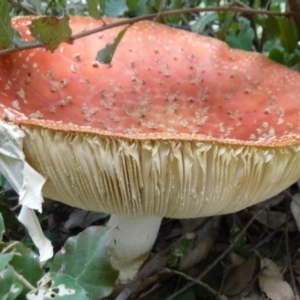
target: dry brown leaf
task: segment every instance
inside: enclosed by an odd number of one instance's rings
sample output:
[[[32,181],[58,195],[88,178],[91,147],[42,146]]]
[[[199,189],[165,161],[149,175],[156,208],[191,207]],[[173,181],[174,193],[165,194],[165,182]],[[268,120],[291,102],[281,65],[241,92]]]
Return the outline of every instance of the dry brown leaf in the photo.
[[[215,235],[213,232],[210,234],[197,241],[197,243],[194,248],[188,251],[185,255],[180,258],[180,262],[178,268],[180,270],[185,270],[189,268],[194,265],[198,264],[199,263],[206,258],[214,243],[215,239]]]
[[[256,256],[251,256],[244,262],[237,266],[232,269],[227,277],[224,282],[223,293],[228,296],[232,296],[237,295],[246,289],[249,284],[251,281],[254,275],[256,267]]]
[[[257,288],[253,288],[247,295],[242,297],[242,299],[240,296],[239,300],[262,300],[265,298],[262,298],[261,292],[258,288],[257,286]]]
[[[279,268],[271,259],[267,258],[262,258],[260,261],[260,267],[262,271],[262,275],[270,276],[278,279],[282,279],[282,274]]]
[[[259,284],[262,292],[264,292],[270,300],[295,300],[294,295],[292,289],[289,284],[285,281],[272,276],[264,275],[260,275],[259,278]]]
[[[279,212],[273,211],[269,211],[265,210],[258,214],[256,214],[256,220],[258,221],[269,228],[274,229],[280,228],[282,225],[286,223],[286,213]]]
[[[295,274],[296,275],[300,276],[300,261],[298,260],[297,259],[295,263],[294,261],[293,268],[293,270]]]
[[[201,226],[206,222],[208,218],[200,217],[201,218],[187,219],[181,219],[179,220],[183,228],[182,229],[182,234],[184,234],[195,231],[195,230]]]
[[[245,262],[246,260],[246,259],[239,255],[233,252],[230,255],[230,260],[232,264],[232,266],[237,266]]]
[[[260,261],[260,266],[262,271],[259,277],[259,284],[261,291],[265,293],[270,300],[290,300],[294,299],[293,291],[289,284],[285,281],[283,279],[282,273],[277,265],[271,260],[267,258],[262,258]]]

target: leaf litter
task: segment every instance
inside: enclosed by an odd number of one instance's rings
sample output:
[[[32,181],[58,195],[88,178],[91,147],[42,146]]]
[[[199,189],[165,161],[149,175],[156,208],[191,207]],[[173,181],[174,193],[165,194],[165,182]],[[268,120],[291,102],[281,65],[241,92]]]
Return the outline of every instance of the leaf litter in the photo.
[[[109,297],[110,292],[109,288],[104,292],[108,300],[140,299],[144,300],[159,299],[191,300],[196,299],[223,299],[233,300],[238,299],[257,300],[261,299],[282,300],[297,299],[300,285],[300,235],[295,219],[300,218],[299,211],[292,206],[299,206],[297,202],[299,190],[298,186],[294,184],[290,189],[267,201],[234,214],[223,216],[190,220],[179,220],[165,219],[162,224],[158,238],[154,247],[152,256],[135,279],[126,286],[117,286]],[[75,266],[80,254],[73,253],[70,257],[70,262],[68,268],[63,259],[67,248],[63,247],[65,241],[87,229],[95,230],[96,226],[104,226],[107,220],[107,215],[92,213],[71,208],[62,204],[46,200],[44,217],[40,220],[44,231],[54,244],[56,251],[61,250],[59,255],[51,268],[52,273],[50,289],[56,290],[55,280],[63,280],[55,276],[63,271],[65,276],[69,276],[68,269],[72,271]],[[75,244],[77,248],[92,239],[94,244],[88,249],[96,249],[96,241],[92,232],[82,236]],[[82,282],[80,277],[71,281],[69,277],[63,279],[85,296],[81,288]],[[3,194],[5,206],[15,207],[15,198],[10,195]],[[9,238],[10,231],[8,227],[4,232],[4,238]],[[115,280],[116,276],[111,269],[107,274],[112,274],[111,282]],[[46,288],[45,293],[50,292]]]

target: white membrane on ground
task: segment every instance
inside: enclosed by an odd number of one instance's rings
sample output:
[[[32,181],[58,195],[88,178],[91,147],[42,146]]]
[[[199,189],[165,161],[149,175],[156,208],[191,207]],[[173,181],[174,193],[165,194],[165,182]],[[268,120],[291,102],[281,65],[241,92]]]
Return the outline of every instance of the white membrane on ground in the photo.
[[[40,253],[40,260],[44,261],[53,256],[53,250],[50,241],[45,237],[35,214],[31,209],[35,209],[41,212],[43,199],[41,191],[45,181],[44,177],[34,170],[25,160],[25,156],[23,152],[23,146],[24,132],[17,126],[0,121],[0,171],[19,195],[19,203],[23,205],[22,209],[18,218],[21,223],[26,227]]]

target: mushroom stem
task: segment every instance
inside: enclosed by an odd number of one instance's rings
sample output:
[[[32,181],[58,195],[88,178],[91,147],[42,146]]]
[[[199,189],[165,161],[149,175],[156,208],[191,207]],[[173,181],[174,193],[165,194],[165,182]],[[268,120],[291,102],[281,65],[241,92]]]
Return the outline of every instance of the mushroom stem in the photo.
[[[108,251],[111,256],[112,266],[120,271],[119,282],[123,284],[131,280],[136,274],[141,266],[147,258],[156,240],[162,219],[161,217],[138,217],[130,216],[112,215],[107,225],[113,228],[110,238],[107,244]]]

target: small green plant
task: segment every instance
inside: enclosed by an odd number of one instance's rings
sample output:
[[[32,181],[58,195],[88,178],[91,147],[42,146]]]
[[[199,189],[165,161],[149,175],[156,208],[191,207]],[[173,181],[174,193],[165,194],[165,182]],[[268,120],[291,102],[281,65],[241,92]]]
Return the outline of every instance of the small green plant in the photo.
[[[18,299],[27,299],[31,300],[40,299],[81,299],[92,300],[101,299],[109,295],[112,291],[119,273],[111,265],[110,260],[105,248],[108,230],[104,228],[94,226],[90,227],[76,236],[69,238],[63,248],[55,256],[48,272],[40,266],[39,256],[33,251],[20,242],[16,241],[5,242],[1,240],[5,232],[4,221],[0,213],[0,234],[1,238],[0,249],[0,280],[1,284],[0,295],[0,299],[5,299],[9,300]]]
[[[188,235],[186,235],[181,238],[180,238],[176,244],[174,249],[170,255],[168,259],[168,264],[170,268],[176,268],[179,262],[180,258],[181,257],[186,254],[192,245],[194,240],[193,239],[193,238]]]

